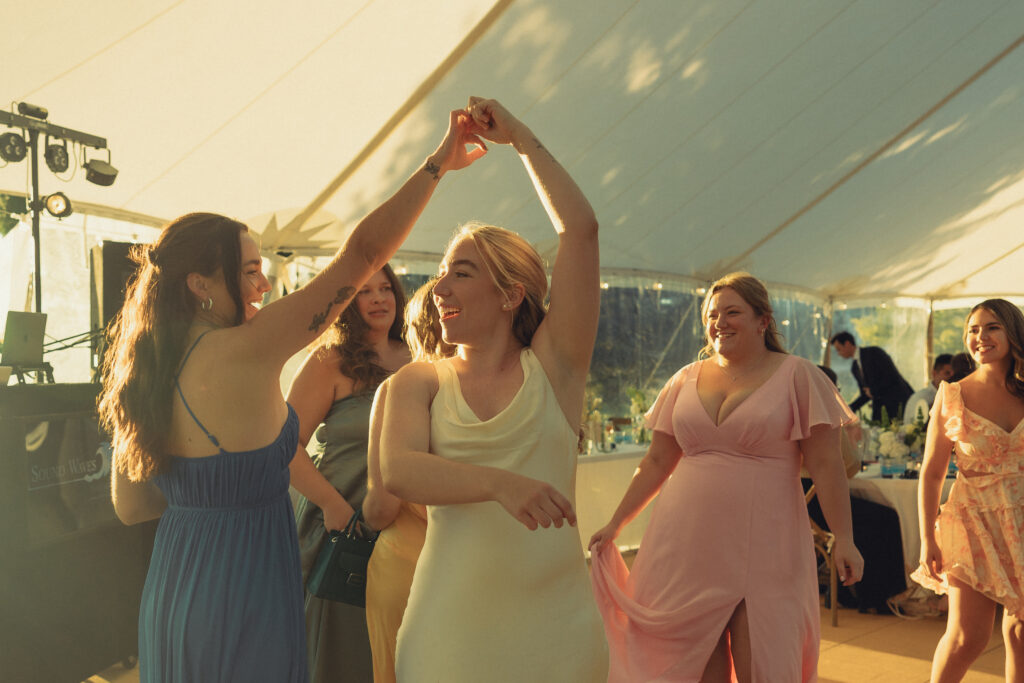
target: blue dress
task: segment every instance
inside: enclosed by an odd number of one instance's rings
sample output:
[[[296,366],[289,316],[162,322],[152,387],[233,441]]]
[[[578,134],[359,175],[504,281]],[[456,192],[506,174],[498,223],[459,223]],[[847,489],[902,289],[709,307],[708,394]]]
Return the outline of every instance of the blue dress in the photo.
[[[299,421],[291,406],[278,438],[265,447],[245,452],[228,452],[221,448],[219,454],[198,458],[171,457],[167,470],[153,479],[169,503],[159,523],[141,603],[139,626],[140,683],[250,682],[303,683],[307,681],[303,597],[296,529],[289,494],[289,463],[296,450]],[[206,431],[185,402],[191,416]]]

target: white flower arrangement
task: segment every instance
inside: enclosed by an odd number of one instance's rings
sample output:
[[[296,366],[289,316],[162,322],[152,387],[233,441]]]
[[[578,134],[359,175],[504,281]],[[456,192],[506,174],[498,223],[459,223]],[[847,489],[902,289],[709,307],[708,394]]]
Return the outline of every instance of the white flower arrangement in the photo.
[[[894,420],[878,434],[878,453],[882,456],[901,460],[913,453],[920,453],[923,447],[924,439],[924,431],[923,426],[917,422],[908,422],[904,423]]]

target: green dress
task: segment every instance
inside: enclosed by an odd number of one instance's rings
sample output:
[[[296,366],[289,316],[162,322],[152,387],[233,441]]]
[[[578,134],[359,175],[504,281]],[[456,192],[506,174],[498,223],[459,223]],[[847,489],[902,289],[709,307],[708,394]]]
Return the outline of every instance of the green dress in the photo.
[[[364,609],[346,604],[317,598],[306,592],[305,597],[305,615],[309,672],[312,683],[373,681],[371,653]],[[354,509],[360,508],[367,491],[367,455],[369,422],[373,396],[372,391],[346,397],[334,402],[315,434],[318,449],[313,461],[318,469]],[[326,538],[321,509],[301,496],[296,506],[303,584]]]

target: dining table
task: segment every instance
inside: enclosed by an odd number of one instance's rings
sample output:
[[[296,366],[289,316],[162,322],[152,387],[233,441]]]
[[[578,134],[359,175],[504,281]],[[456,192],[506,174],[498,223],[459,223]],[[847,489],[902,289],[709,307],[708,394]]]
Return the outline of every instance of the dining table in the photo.
[[[645,454],[648,446],[621,442],[614,449],[607,452],[595,451],[588,455],[581,455],[578,460],[576,480],[576,506],[579,534],[585,550],[590,537],[609,521],[627,489],[638,466]],[[621,552],[628,552],[637,550],[649,520],[654,500],[634,520],[624,527],[615,542]]]
[[[919,479],[895,476],[891,478],[883,477],[879,463],[869,463],[848,482],[851,496],[884,505],[895,510],[899,519],[904,561],[908,575],[917,567],[921,541],[918,508],[918,491]],[[944,480],[940,498],[941,503],[945,502],[956,478],[949,477]]]

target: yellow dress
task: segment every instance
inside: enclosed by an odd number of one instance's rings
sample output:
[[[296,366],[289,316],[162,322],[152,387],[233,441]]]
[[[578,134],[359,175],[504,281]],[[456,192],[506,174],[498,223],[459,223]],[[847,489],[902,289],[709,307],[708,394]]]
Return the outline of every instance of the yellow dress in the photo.
[[[529,531],[495,502],[428,507],[427,533],[397,641],[396,676],[399,682],[491,683],[535,681],[595,683],[607,681],[608,653],[603,629],[590,586],[578,528],[567,526]],[[525,348],[520,357],[524,375],[523,385],[508,406],[492,419],[480,422],[464,400],[455,371],[447,360],[435,363],[440,387],[431,407],[430,452],[450,460],[503,469],[548,482],[574,501],[577,435],[563,414],[544,370],[531,350]]]
[[[413,576],[426,533],[426,510],[424,506],[403,501],[396,519],[379,535],[368,565],[366,595],[366,618],[372,654],[374,683],[391,683],[395,681],[395,653],[397,633],[405,611]]]

